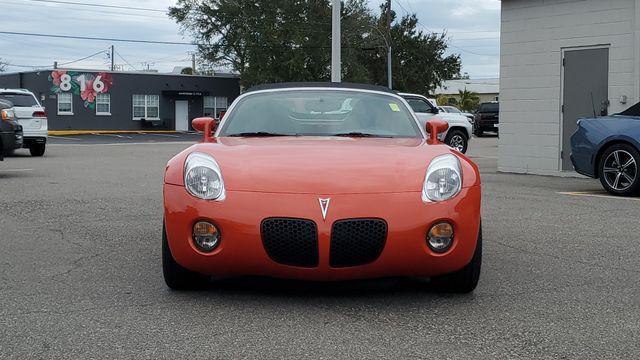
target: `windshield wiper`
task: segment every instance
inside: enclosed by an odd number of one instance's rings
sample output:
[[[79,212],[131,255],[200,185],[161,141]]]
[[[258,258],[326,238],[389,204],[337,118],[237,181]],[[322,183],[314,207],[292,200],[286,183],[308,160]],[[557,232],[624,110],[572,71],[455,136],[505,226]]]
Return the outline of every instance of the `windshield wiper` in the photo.
[[[343,137],[377,137],[388,138],[393,136],[384,135],[380,135],[368,133],[358,132],[350,132],[348,133],[341,133],[335,134],[332,136]]]
[[[227,135],[225,136],[232,137],[267,137],[286,136],[290,136],[286,134],[272,133],[259,131],[261,132],[247,132],[232,134]]]

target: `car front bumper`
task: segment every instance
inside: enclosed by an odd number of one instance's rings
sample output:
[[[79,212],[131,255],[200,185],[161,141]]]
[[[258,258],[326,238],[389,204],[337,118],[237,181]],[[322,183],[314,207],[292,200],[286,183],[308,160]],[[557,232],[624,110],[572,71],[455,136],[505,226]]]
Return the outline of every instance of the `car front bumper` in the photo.
[[[200,273],[221,277],[252,275],[322,281],[327,281],[396,276],[433,276],[457,271],[469,263],[475,251],[480,225],[481,190],[479,186],[462,189],[461,193],[451,200],[439,203],[423,203],[419,193],[317,195],[313,194],[282,194],[227,191],[226,198],[223,202],[205,201],[197,199],[188,194],[183,186],[164,184],[165,222],[169,247],[174,258],[183,267]],[[261,224],[264,219],[274,217],[304,219],[312,220],[317,225],[318,249],[318,265],[314,267],[301,267],[284,265],[271,259],[264,247],[261,235]],[[367,264],[343,268],[330,267],[331,226],[340,219],[383,218],[388,226],[386,242],[379,258]],[[203,253],[196,248],[192,239],[192,228],[196,221],[208,220],[218,226],[221,236],[220,245],[211,253]],[[430,250],[426,242],[426,235],[432,225],[441,221],[448,221],[454,226],[454,241],[452,246],[445,254],[438,254]],[[331,198],[326,220],[322,218],[319,198]]]

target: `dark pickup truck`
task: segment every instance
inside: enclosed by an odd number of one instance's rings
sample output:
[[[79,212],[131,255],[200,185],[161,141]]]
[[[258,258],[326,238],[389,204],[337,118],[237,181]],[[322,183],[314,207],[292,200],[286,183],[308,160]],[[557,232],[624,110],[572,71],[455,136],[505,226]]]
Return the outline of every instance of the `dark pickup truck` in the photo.
[[[22,147],[23,143],[23,136],[22,127],[16,121],[12,103],[0,100],[0,161],[4,160],[4,155]]]
[[[481,104],[477,111],[475,115],[474,122],[474,134],[479,137],[483,135],[485,131],[492,131],[499,132],[499,102],[487,102]]]

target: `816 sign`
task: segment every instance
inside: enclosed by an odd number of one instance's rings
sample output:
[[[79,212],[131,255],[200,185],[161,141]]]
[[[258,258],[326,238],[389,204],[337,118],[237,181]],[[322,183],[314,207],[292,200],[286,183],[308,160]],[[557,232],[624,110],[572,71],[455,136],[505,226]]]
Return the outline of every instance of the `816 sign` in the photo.
[[[72,77],[68,74],[64,74],[60,76],[60,83],[59,88],[63,91],[70,91],[72,87]],[[101,80],[101,75],[97,75],[93,81],[92,88],[97,93],[102,93],[105,89],[105,84]],[[80,85],[80,89],[83,93],[86,89],[87,85],[87,81],[84,73],[76,78]]]

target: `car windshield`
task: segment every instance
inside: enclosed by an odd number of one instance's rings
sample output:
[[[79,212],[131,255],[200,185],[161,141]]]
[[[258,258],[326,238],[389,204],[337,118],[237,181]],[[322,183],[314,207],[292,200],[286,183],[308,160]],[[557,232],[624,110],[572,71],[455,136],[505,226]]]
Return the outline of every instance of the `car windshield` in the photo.
[[[302,90],[298,89],[256,93],[243,98],[231,110],[218,136],[336,136],[359,137],[422,137],[420,130],[412,114],[400,99],[390,95],[353,90],[325,89],[316,89]]]
[[[484,103],[480,105],[479,112],[493,113],[499,111],[499,104],[497,103]]]
[[[39,106],[35,98],[30,94],[5,93],[0,94],[0,99],[3,100],[10,101],[16,107],[28,107]]]
[[[460,113],[462,112],[458,109],[454,107],[449,106],[445,106],[444,108],[446,112],[451,113]]]

